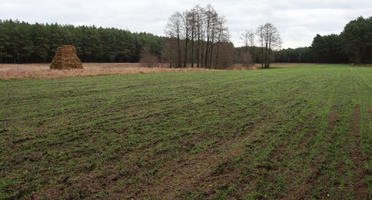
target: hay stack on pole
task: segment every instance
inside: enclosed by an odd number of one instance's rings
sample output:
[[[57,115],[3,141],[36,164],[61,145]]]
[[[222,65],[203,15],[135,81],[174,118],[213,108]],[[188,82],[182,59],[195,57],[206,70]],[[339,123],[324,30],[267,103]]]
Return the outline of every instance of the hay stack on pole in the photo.
[[[71,45],[64,45],[62,46],[57,48],[57,50],[51,64],[50,69],[83,69],[83,67],[82,63],[78,57],[77,56],[75,47]]]

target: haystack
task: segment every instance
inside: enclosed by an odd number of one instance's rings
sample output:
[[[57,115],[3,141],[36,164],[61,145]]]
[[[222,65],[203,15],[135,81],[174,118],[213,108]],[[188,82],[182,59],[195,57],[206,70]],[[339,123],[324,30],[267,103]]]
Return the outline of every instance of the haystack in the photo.
[[[71,45],[64,45],[62,46],[57,48],[57,50],[51,64],[50,69],[83,69],[83,67],[82,63],[78,57],[77,56],[75,47]]]

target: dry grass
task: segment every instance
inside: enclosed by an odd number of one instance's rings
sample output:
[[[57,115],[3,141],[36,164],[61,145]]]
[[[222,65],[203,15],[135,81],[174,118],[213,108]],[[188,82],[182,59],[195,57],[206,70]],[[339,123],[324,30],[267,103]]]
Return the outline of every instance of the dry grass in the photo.
[[[241,64],[233,64],[230,68],[229,66],[228,70],[256,70],[261,69],[261,64],[257,63],[253,65],[248,67],[245,67]],[[282,66],[289,67],[295,67],[309,65],[313,65],[310,63],[271,63],[270,67],[271,66],[279,66],[284,67]]]
[[[182,69],[169,68],[164,64],[159,67],[152,68],[144,67],[139,63],[83,63],[84,69],[62,70],[50,70],[49,68],[50,64],[46,63],[44,64],[0,64],[0,79],[6,80],[13,79],[41,78],[52,78],[69,77],[92,76],[104,75],[121,74],[128,74],[149,73],[172,72],[195,71],[204,71],[208,69],[194,68],[180,68]]]
[[[241,64],[233,64],[232,66],[227,69],[230,70],[254,70],[261,69],[261,66],[258,64],[253,65],[248,67],[245,67]]]

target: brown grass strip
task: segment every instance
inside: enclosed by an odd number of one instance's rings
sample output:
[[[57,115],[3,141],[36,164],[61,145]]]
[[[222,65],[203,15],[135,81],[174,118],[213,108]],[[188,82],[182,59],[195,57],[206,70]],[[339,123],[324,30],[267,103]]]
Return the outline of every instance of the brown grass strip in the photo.
[[[159,66],[161,67],[156,67],[152,68],[144,67],[139,63],[84,63],[84,69],[62,70],[50,70],[49,68],[50,64],[46,63],[47,64],[0,64],[0,79],[4,80],[15,79],[47,79],[56,78],[71,77],[94,76],[106,75],[123,74],[143,74],[152,73],[175,72],[198,71],[207,71],[211,69],[193,68],[168,68],[165,63]]]

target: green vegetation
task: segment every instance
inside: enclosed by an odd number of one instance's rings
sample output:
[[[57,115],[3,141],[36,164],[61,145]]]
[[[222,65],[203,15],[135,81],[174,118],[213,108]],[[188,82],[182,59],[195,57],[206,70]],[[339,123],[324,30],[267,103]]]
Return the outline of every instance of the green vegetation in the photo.
[[[322,35],[317,34],[313,41],[311,47],[291,49],[284,49],[276,52],[276,62],[305,62],[310,63],[314,62],[319,63],[360,63],[372,63],[372,17],[366,18],[360,17],[355,20],[350,21],[345,27],[342,33],[338,34],[333,34],[321,36]]]
[[[144,47],[148,47],[153,54],[160,56],[163,44],[163,38],[146,33],[132,33],[128,31],[112,28],[98,28],[94,26],[80,26],[52,24],[31,24],[23,22],[8,20],[0,21],[0,63],[24,63],[47,62],[51,62],[57,48],[66,44],[75,46],[79,57],[84,62],[138,62],[140,58],[140,53]]]
[[[13,80],[0,82],[0,165],[0,199],[27,198],[34,197],[51,199],[62,198],[77,199],[81,198],[190,199],[223,199],[228,197],[232,199],[364,199],[372,197],[372,68],[341,65],[304,65],[295,67],[274,66],[272,70],[240,71],[217,71],[103,76],[44,80]]]

